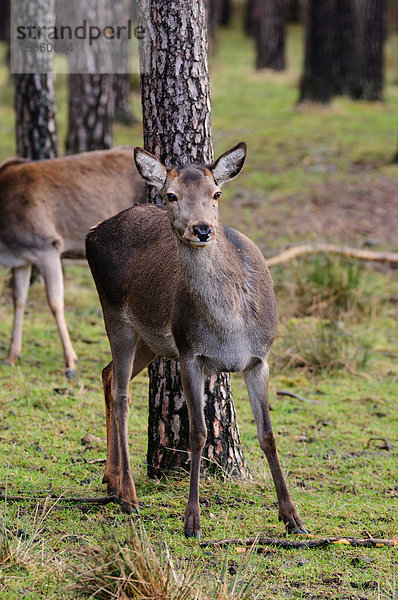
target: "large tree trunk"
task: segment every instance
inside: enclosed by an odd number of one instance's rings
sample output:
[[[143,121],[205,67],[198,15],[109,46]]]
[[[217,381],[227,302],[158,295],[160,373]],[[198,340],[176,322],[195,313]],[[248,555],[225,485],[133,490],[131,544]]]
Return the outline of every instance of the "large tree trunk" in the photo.
[[[152,23],[147,36],[142,40],[140,49],[144,140],[144,148],[158,157],[169,167],[194,162],[211,163],[213,159],[205,13],[203,0],[193,0],[189,3],[182,0],[167,4],[162,0],[141,0],[141,23]],[[178,363],[158,358],[150,367],[149,406],[148,472],[150,476],[159,476],[168,469],[179,467],[189,468],[188,415],[183,396]],[[236,476],[249,475],[242,453],[231,393],[229,375],[223,374],[206,384],[206,398],[205,411],[208,433],[204,457],[224,472]],[[162,199],[153,188],[148,191],[148,201],[161,203]]]
[[[52,56],[41,53],[24,53],[17,55],[13,67],[17,74],[14,75],[15,91],[14,101],[15,107],[16,154],[21,157],[33,159],[54,158],[57,154],[56,109],[54,86],[54,75],[52,69]],[[54,2],[46,0],[24,0],[20,4],[21,14],[30,15],[35,18],[37,22],[45,22],[50,25],[55,23]]]
[[[256,0],[259,6],[254,9],[256,18],[254,26],[254,33],[256,44],[256,69],[269,68],[278,71],[285,70],[285,0]]]
[[[386,36],[387,6],[387,0],[362,0],[360,4],[360,12],[362,24],[359,48],[358,51],[358,70],[357,79],[354,85],[352,94],[354,98],[371,101],[379,101],[383,99],[383,77],[384,55],[384,44]]]
[[[332,0],[307,0],[306,27],[306,40],[304,73],[301,81],[299,102],[304,101],[310,101],[324,103],[328,103],[332,95],[332,69],[333,47],[333,5]]]
[[[334,94],[349,94],[352,89],[354,79],[355,67],[356,43],[358,35],[358,26],[355,3],[355,0],[335,0],[334,36],[333,43],[333,90]]]

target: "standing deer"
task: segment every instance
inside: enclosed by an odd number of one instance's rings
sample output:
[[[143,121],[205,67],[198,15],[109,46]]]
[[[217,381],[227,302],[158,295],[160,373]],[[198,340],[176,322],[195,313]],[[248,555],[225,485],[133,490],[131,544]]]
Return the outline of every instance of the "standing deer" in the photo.
[[[68,377],[74,376],[77,357],[71,343],[64,315],[63,280],[61,257],[84,258],[85,254],[84,244],[87,231],[97,222],[109,217],[144,197],[145,185],[131,164],[131,147],[121,147],[110,150],[100,150],[67,157],[35,161],[20,159],[10,159],[0,164],[0,263],[12,269],[14,316],[11,344],[5,362],[14,366],[21,352],[23,315],[28,292],[32,265],[37,265],[44,278],[48,302],[57,324],[64,352],[65,372]]]
[[[243,372],[261,446],[267,458],[273,478],[279,503],[279,517],[285,524],[288,531],[305,532],[289,494],[279,461],[268,408],[268,373],[267,358],[276,332],[276,309],[272,280],[260,250],[244,235],[219,223],[218,200],[221,194],[220,187],[240,173],[246,156],[246,144],[242,142],[224,154],[210,167],[191,165],[167,170],[157,158],[140,148],[135,148],[135,161],[138,171],[145,181],[159,190],[166,203],[166,210],[153,205],[132,207],[93,228],[87,237],[86,253],[100,297],[113,360],[102,372],[106,407],[107,431],[107,459],[104,477],[110,495],[119,495],[124,512],[138,511],[138,502],[129,462],[127,422],[130,400],[128,388],[131,380],[158,355],[180,361],[183,390],[189,412],[191,464],[189,497],[185,512],[184,530],[186,535],[200,537],[199,481],[201,455],[206,439],[204,412],[204,376],[219,372]]]

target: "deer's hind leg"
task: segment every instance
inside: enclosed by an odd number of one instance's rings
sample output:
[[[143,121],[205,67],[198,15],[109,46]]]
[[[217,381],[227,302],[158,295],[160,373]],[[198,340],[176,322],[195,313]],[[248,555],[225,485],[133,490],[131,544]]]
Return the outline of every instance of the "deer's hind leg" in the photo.
[[[248,392],[253,415],[257,426],[257,432],[260,445],[266,456],[273,479],[278,500],[279,508],[279,519],[283,521],[288,532],[303,533],[307,533],[305,528],[298,515],[289,493],[279,460],[275,438],[273,431],[269,412],[268,397],[268,381],[269,375],[268,366],[266,361],[261,361],[252,368],[244,372],[244,377]]]
[[[65,374],[68,378],[74,377],[76,372],[76,364],[77,356],[73,348],[70,338],[64,314],[64,288],[62,266],[60,256],[55,248],[39,254],[37,264],[44,278],[48,303],[57,325],[61,340],[64,354]]]
[[[24,310],[28,294],[31,271],[31,263],[23,266],[12,268],[12,275],[13,298],[14,310],[14,317],[11,342],[8,354],[4,362],[11,365],[15,365],[21,353],[22,347],[22,334]]]
[[[130,398],[128,390],[129,381],[145,368],[156,356],[136,334],[124,331],[123,336],[111,334],[114,342],[111,342],[113,361],[103,369],[102,375],[105,399],[107,430],[107,459],[103,481],[108,484],[108,495],[118,495],[122,502],[122,510],[129,513],[134,508],[138,513],[138,501],[131,472],[128,450],[128,437],[127,422],[129,410]]]

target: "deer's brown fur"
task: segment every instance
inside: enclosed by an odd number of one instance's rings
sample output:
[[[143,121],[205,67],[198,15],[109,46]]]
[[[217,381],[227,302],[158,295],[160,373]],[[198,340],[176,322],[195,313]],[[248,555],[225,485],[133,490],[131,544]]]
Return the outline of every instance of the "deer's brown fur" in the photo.
[[[148,205],[129,208],[94,228],[86,239],[87,256],[100,297],[113,360],[103,371],[106,407],[108,448],[105,475],[109,493],[120,495],[123,509],[129,512],[138,505],[128,454],[127,421],[130,399],[128,389],[129,381],[157,355],[179,360],[184,394],[190,419],[191,476],[189,497],[185,513],[185,534],[200,536],[199,500],[199,469],[201,454],[206,438],[206,430],[203,412],[205,375],[223,371],[241,371],[245,379],[261,445],[267,457],[275,485],[279,503],[279,514],[289,530],[304,531],[289,494],[279,462],[268,409],[268,372],[267,359],[276,331],[276,311],[272,280],[260,250],[244,235],[220,223],[217,202],[221,185],[236,176],[242,168],[247,147],[242,143],[223,155],[209,168],[192,165],[168,171],[156,158],[143,150],[135,149],[137,169],[145,180],[159,189],[166,202],[166,209]]]
[[[76,356],[69,337],[63,311],[63,285],[61,257],[81,258],[85,256],[84,244],[86,235],[90,227],[142,199],[145,187],[132,163],[132,148],[120,147],[110,150],[100,150],[67,157],[36,161],[28,161],[21,159],[10,159],[0,164],[0,264],[13,268],[14,323],[11,343],[6,362],[14,365],[21,353],[23,312],[27,295],[32,264],[38,266],[45,280],[48,301],[57,322],[63,346],[66,372],[69,376],[74,374]]]

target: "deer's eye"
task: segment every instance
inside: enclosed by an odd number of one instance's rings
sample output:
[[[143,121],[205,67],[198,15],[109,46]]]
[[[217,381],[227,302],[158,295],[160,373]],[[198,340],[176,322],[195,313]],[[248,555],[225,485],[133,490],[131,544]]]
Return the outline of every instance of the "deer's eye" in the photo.
[[[177,201],[177,197],[176,195],[171,193],[168,193],[167,192],[166,197],[169,202],[173,202]]]
[[[217,200],[220,198],[221,194],[221,192],[216,192],[213,197],[216,201]]]

